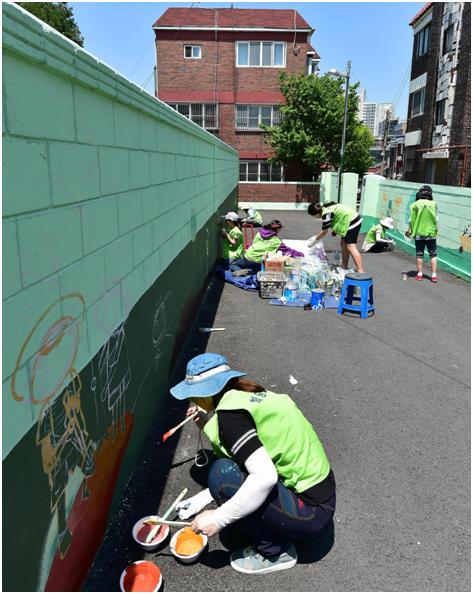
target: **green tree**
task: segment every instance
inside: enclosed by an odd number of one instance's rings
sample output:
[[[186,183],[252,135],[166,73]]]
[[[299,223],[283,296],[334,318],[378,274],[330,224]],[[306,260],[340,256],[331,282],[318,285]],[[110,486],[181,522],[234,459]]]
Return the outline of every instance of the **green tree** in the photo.
[[[265,132],[266,141],[275,149],[276,156],[270,160],[275,163],[280,162],[285,166],[288,178],[297,176],[301,180],[317,179],[324,167],[329,166],[337,170],[340,160],[340,152],[344,113],[345,91],[344,79],[331,77],[326,75],[319,77],[312,75],[295,74],[290,76],[283,72],[280,76],[280,88],[286,99],[286,104],[281,107],[282,121],[277,127],[261,126]],[[346,137],[344,161],[344,170],[361,174],[365,173],[372,161],[368,148],[374,143],[374,138],[368,128],[358,121],[358,97],[356,91],[358,85],[352,85],[349,90]]]
[[[67,37],[79,45],[83,46],[84,41],[79,28],[75,21],[72,8],[68,6],[68,2],[18,2],[17,4]]]

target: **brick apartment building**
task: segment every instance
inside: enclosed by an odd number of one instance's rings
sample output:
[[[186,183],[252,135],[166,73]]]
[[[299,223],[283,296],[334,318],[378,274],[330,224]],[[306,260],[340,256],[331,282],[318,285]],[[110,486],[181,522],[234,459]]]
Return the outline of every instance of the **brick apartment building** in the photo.
[[[180,113],[214,134],[238,150],[240,157],[240,202],[267,201],[288,202],[313,200],[319,189],[312,184],[286,183],[281,166],[270,165],[267,160],[273,153],[264,140],[260,124],[277,125],[280,117],[279,109],[284,100],[278,81],[279,72],[317,74],[320,57],[310,43],[313,29],[296,10],[271,9],[197,8],[168,8],[153,26],[156,39],[157,71],[157,97]]]
[[[410,181],[471,187],[470,169],[471,137],[471,78],[470,38],[471,6],[469,2],[431,2],[426,4],[410,23],[414,36],[405,152],[404,180]]]

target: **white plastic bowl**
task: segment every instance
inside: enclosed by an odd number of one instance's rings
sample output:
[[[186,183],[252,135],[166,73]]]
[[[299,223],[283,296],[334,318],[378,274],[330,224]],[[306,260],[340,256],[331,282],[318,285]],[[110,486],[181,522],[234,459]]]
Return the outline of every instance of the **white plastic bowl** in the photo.
[[[183,563],[188,564],[192,563],[198,559],[206,547],[208,542],[208,537],[204,534],[200,534],[203,540],[203,544],[202,548],[198,552],[193,555],[181,555],[176,552],[175,547],[178,536],[183,532],[184,528],[182,528],[173,535],[170,542],[170,548],[172,553],[177,559]]]
[[[150,569],[152,570],[154,566],[160,573],[159,581],[154,589],[150,591],[157,592],[160,588],[163,580],[162,575],[158,566],[157,566],[152,562],[144,560],[140,560],[133,563],[126,567],[122,573],[120,579],[120,591],[125,592],[130,591],[125,589],[125,577],[127,573],[133,566],[137,566],[141,564],[146,564],[142,567],[146,568],[148,574]]]
[[[168,538],[170,531],[169,525],[165,524],[163,525],[165,530],[163,534],[158,539],[154,538],[152,542],[148,543],[142,541],[138,539],[138,534],[141,529],[145,526],[144,522],[151,519],[156,519],[158,516],[145,516],[135,523],[132,530],[132,534],[135,541],[143,550],[148,551],[152,551],[158,548]]]

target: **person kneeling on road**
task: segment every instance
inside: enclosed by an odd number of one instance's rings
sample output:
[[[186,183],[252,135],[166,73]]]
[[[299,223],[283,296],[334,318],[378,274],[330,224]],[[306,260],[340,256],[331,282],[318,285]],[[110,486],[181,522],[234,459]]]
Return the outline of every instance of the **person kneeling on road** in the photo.
[[[216,510],[205,511],[196,516],[192,523],[192,530],[211,536],[230,524],[237,522],[251,536],[254,545],[231,553],[231,565],[236,571],[249,574],[262,574],[292,568],[297,562],[297,554],[293,540],[314,538],[328,525],[334,515],[336,500],[334,476],[322,445],[314,429],[291,398],[284,394],[276,394],[243,377],[246,373],[231,369],[226,358],[219,354],[205,353],[190,360],[187,366],[186,379],[171,389],[171,395],[180,400],[189,399],[197,405],[189,408],[188,415],[203,409],[206,413],[200,413],[196,421],[209,439],[218,458],[209,469],[208,482],[210,495],[219,506]]]
[[[394,222],[391,217],[387,217],[380,220],[378,224],[372,226],[366,234],[362,248],[363,252],[377,253],[387,251],[390,247],[394,245],[394,241],[390,238],[386,239],[386,229],[394,229]]]

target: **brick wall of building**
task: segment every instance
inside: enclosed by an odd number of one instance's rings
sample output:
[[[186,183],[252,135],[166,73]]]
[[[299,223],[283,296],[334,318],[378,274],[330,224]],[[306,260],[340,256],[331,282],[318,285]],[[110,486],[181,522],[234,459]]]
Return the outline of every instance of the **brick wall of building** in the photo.
[[[450,155],[447,172],[447,185],[460,185],[462,181],[464,186],[471,186],[470,156],[471,152],[471,38],[470,34],[471,28],[471,5],[468,1],[464,6],[462,27],[457,74],[457,82],[455,94],[455,102],[453,112],[453,118],[450,142],[450,146],[467,145],[469,149],[450,149]]]
[[[320,184],[275,183],[240,183],[239,188],[239,202],[280,202],[295,203],[318,202],[320,194]]]

